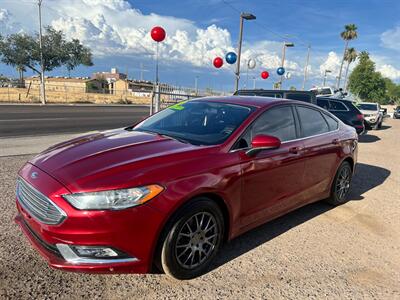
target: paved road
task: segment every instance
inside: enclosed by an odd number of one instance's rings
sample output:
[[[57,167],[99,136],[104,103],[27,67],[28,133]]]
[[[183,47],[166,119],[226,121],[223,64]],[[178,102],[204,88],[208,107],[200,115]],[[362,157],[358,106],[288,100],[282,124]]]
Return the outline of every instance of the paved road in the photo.
[[[0,221],[0,299],[195,299],[400,299],[400,164],[400,120],[386,120],[382,130],[371,131],[360,139],[359,163],[351,186],[350,201],[346,204],[335,208],[320,202],[309,205],[249,232],[234,240],[223,248],[210,272],[203,276],[190,281],[176,281],[162,274],[136,275],[92,275],[71,273],[50,269],[43,258],[35,251],[12,220],[16,212],[14,200],[16,172],[31,156],[0,157],[0,206],[2,210]]]
[[[45,106],[35,105],[0,105],[0,137],[7,137],[28,136],[67,133],[74,133],[116,128],[126,126],[139,120],[148,115],[149,108],[145,106],[108,106],[86,105],[49,105]]]

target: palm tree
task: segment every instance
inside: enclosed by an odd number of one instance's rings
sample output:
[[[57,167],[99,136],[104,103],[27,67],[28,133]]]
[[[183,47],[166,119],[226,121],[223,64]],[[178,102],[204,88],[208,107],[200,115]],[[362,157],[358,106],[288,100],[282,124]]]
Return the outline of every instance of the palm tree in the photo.
[[[350,40],[352,40],[356,39],[358,35],[357,32],[357,26],[354,24],[348,24],[346,25],[345,26],[345,30],[340,34],[342,39],[345,41],[345,45],[344,52],[341,64],[338,78],[337,87],[338,89],[340,86],[340,84],[343,66],[348,46]]]
[[[344,88],[345,92],[347,89],[347,81],[349,68],[350,64],[356,60],[358,55],[356,49],[352,47],[353,48],[348,48],[345,54],[345,61],[347,61],[347,66],[345,75]]]

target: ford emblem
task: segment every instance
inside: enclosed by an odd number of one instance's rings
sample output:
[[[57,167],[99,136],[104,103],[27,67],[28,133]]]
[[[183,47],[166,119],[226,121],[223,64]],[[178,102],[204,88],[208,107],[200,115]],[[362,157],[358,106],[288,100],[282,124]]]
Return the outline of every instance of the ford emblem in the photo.
[[[32,172],[31,174],[31,178],[34,179],[38,178],[39,174],[36,172]]]

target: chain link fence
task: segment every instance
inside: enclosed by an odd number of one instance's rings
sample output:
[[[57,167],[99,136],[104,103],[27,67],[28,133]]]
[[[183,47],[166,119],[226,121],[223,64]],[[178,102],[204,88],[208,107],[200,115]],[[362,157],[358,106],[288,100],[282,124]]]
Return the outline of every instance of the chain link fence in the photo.
[[[56,84],[46,83],[46,97],[47,103],[62,103],[71,104],[75,103],[112,104],[139,104],[150,105],[159,99],[159,110],[181,101],[197,97],[212,96],[221,96],[226,94],[223,92],[207,89],[202,90],[198,89],[160,84],[158,89],[151,85],[141,87],[129,88],[118,88],[110,89],[107,87],[92,86],[78,81],[74,83]],[[28,83],[20,84],[13,82],[0,82],[0,102],[7,103],[40,103],[40,84],[34,83]]]

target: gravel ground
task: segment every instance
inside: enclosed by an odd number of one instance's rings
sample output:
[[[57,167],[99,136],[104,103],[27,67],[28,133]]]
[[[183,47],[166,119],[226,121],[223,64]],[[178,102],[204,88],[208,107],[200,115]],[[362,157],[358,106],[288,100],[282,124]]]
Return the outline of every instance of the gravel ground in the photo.
[[[389,119],[381,130],[371,132],[360,139],[359,163],[352,187],[349,203],[336,208],[320,203],[310,205],[264,225],[236,239],[224,247],[217,260],[212,271],[202,277],[189,281],[177,281],[161,274],[139,275],[92,275],[69,273],[50,269],[45,262],[33,249],[12,220],[15,214],[14,197],[14,185],[17,170],[30,156],[0,157],[0,203],[3,213],[0,222],[0,298],[26,299],[47,298],[62,299],[95,298],[109,299],[120,298],[144,298],[148,299],[193,298],[274,299],[278,298],[297,299],[309,298],[316,299],[328,298],[333,299],[400,299],[400,163],[400,121]]]

